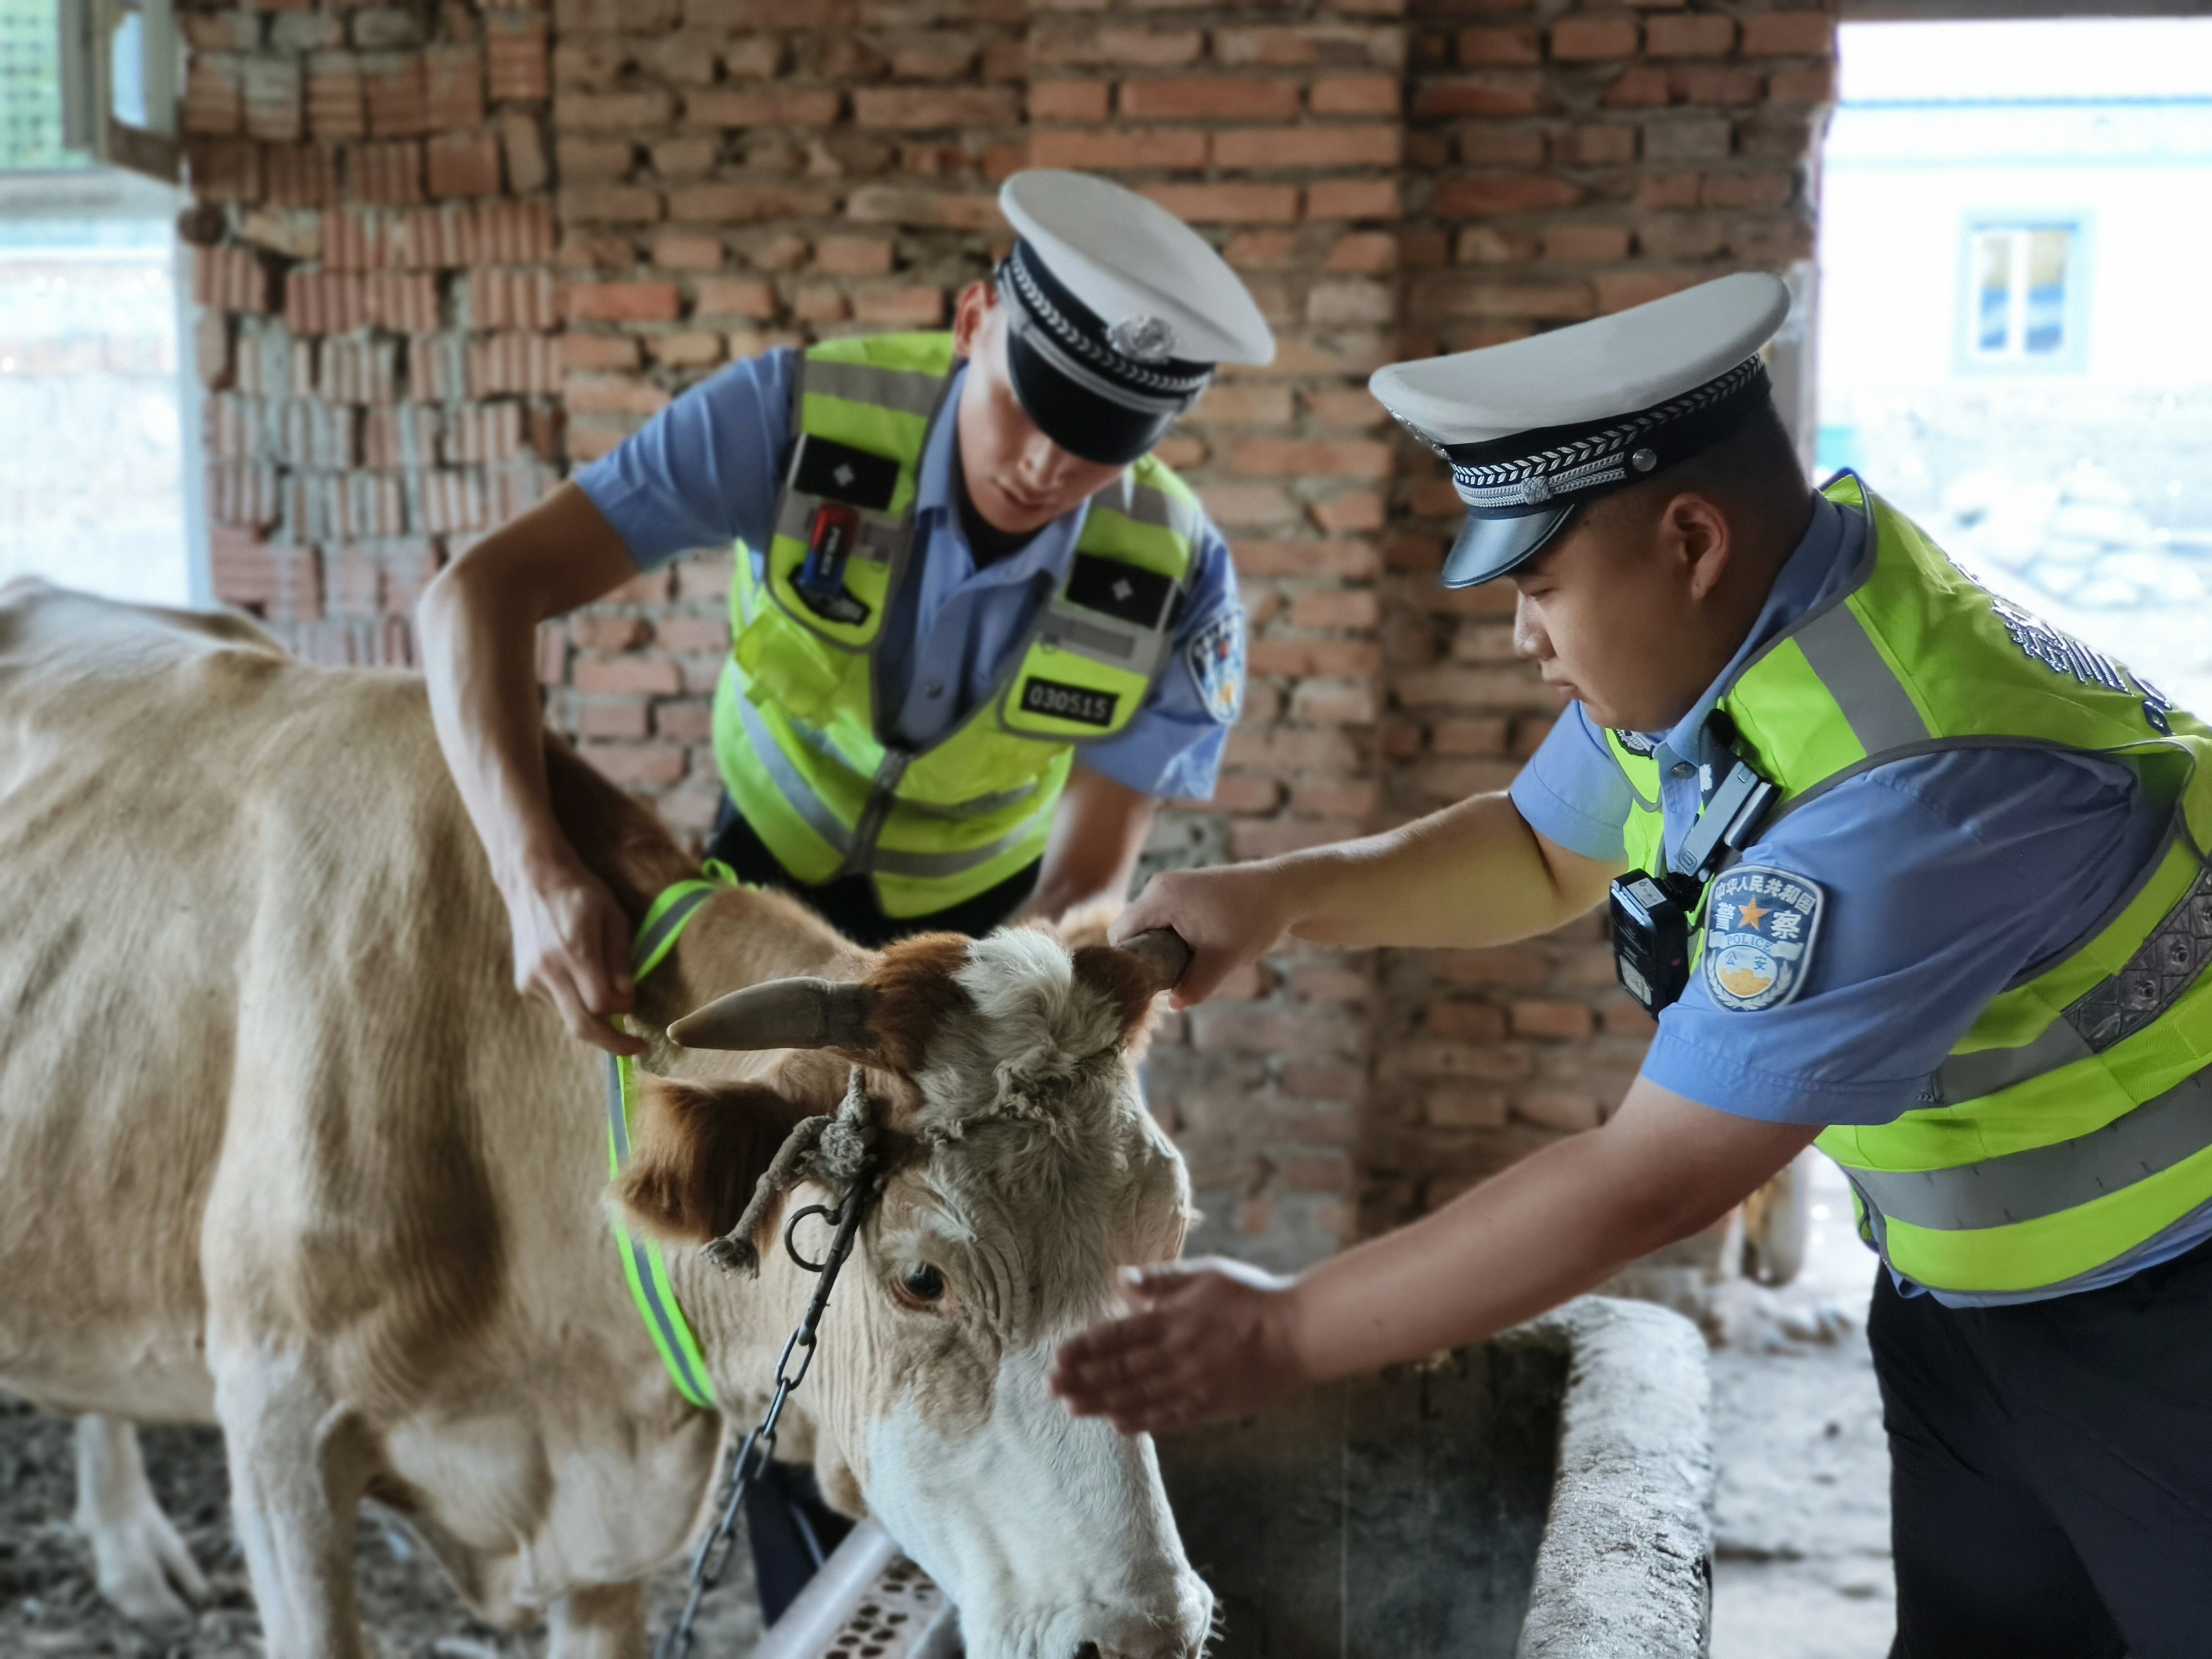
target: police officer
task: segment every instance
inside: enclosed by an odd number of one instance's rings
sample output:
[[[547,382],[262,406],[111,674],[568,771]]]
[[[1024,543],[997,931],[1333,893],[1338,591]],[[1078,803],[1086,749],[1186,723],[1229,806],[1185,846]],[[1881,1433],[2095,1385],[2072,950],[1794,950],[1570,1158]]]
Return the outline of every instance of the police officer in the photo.
[[[1515,642],[1568,701],[1565,714],[1513,787],[1366,841],[1156,880],[1119,927],[1175,927],[1196,950],[1178,999],[1193,1003],[1287,935],[1331,946],[1483,946],[1534,935],[1607,903],[1622,984],[1659,1018],[1642,1072],[1603,1127],[1550,1146],[1425,1219],[1283,1282],[1220,1262],[1154,1269],[1132,1284],[1135,1315],[1069,1345],[1054,1383],[1073,1407],[1138,1430],[1240,1413],[1290,1389],[1487,1337],[1716,1219],[1815,1139],[1850,1178],[1863,1238],[1881,1255],[1869,1329],[1892,1448],[1899,1656],[2168,1659],[2212,1650],[2212,988],[2211,732],[2124,666],[1984,590],[1855,476],[1808,490],[1756,355],[1787,310],[1782,283],[1746,274],[1534,339],[1379,371],[1371,387],[1400,422],[1445,457],[1470,515],[1444,568],[1449,586],[1509,579],[1518,591]]]
[[[611,1022],[631,1006],[630,921],[568,844],[548,800],[532,650],[532,629],[693,549],[737,546],[732,639],[714,707],[713,741],[726,793],[708,852],[746,879],[791,889],[861,944],[939,927],[979,933],[1022,911],[1051,916],[1093,896],[1123,894],[1158,798],[1209,796],[1242,693],[1244,627],[1227,547],[1188,488],[1149,453],[1224,362],[1267,364],[1273,337],[1242,282],[1197,234],[1146,198],[1083,175],[1031,171],[1007,181],[1000,201],[1018,238],[993,279],[964,291],[951,331],[841,340],[744,362],[682,396],[617,450],[456,561],[427,592],[419,622],[437,732],[509,910],[518,985],[552,1001],[574,1034],[617,1054],[643,1048]],[[766,1611],[773,1617],[830,1540],[831,1517],[800,1492],[781,1513],[752,1510]]]

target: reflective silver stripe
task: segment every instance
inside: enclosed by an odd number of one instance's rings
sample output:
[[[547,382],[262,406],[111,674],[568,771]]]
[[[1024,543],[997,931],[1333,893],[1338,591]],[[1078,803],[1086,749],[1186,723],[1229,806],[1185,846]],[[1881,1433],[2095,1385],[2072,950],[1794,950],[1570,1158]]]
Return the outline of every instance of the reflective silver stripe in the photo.
[[[810,827],[842,854],[850,851],[850,834],[788,758],[750,701],[740,692],[736,700],[750,744],[779,790]]]
[[[1009,833],[982,847],[944,854],[905,853],[877,846],[867,866],[875,872],[923,878],[953,878],[988,863],[1018,844],[1026,837],[1034,821],[1034,816]]]
[[[862,512],[860,534],[854,555],[870,562],[888,564],[893,562],[904,539],[905,521]],[[811,534],[815,513],[823,499],[787,489],[783,497],[775,534],[805,544]]]
[[[633,951],[633,964],[637,967],[649,961],[664,943],[684,927],[698,907],[715,893],[712,887],[702,887],[686,893],[677,900],[654,924],[652,929],[635,942]]]
[[[2212,871],[2203,871],[2123,969],[2086,991],[2030,1043],[2014,1048],[1984,1050],[1947,1059],[1933,1077],[1930,1103],[1942,1104],[1975,1099],[2042,1076],[2105,1051],[2153,1023],[2201,982],[2212,963]]]
[[[904,371],[809,356],[805,364],[803,392],[828,396],[927,418],[933,411],[945,378],[916,371]]]
[[[2070,1023],[2059,1018],[2031,1042],[2019,1048],[1988,1049],[1947,1057],[1934,1076],[1931,1104],[1945,1104],[1978,1098],[2029,1080],[2091,1056],[2093,1052]]]
[[[2172,1168],[2212,1145],[2212,1078],[2201,1072],[2087,1136],[1952,1169],[1907,1173],[1850,1167],[1846,1172],[1864,1199],[1887,1218],[1934,1231],[1970,1231],[2026,1222],[2076,1207]]]
[[[994,816],[1035,797],[1042,786],[1034,783],[1017,789],[985,795],[956,803],[933,803],[908,799],[898,801],[898,807],[905,813],[950,822],[962,822]]]
[[[1055,610],[1046,620],[1040,637],[1056,646],[1072,646],[1115,665],[1126,665],[1135,653],[1140,637],[1139,629],[1118,630],[1090,623]]]
[[[2066,1008],[2063,1018],[2091,1050],[2100,1054],[2154,1022],[2197,985],[2212,962],[2212,871],[2200,871],[2199,876],[2123,968]]]
[[[627,1116],[624,1111],[621,1057],[610,1053],[606,1057],[607,1097],[610,1131],[617,1166],[627,1163],[631,1153]]]
[[[684,1343],[678,1334],[670,1309],[663,1303],[649,1254],[650,1246],[643,1242],[628,1238],[627,1242],[637,1269],[637,1285],[660,1334],[664,1352],[670,1364],[678,1370],[691,1395],[700,1400],[712,1401],[715,1397],[714,1391],[693,1370]]]
[[[1163,491],[1139,483],[1131,471],[1093,495],[1090,505],[1121,514],[1137,523],[1168,531],[1194,543],[1196,538],[1198,515],[1196,508]]]
[[[1869,757],[1903,744],[1926,741],[1932,736],[1923,717],[1848,604],[1838,603],[1792,635]]]

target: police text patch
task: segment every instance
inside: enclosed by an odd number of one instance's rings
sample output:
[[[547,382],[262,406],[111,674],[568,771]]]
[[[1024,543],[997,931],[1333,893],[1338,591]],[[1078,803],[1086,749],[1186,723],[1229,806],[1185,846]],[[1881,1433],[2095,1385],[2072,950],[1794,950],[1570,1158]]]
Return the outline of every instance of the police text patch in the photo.
[[[1189,669],[1208,713],[1219,725],[1232,725],[1240,714],[1245,679],[1246,641],[1242,610],[1231,607],[1203,627],[1188,647]]]
[[[1020,705],[1025,712],[1104,729],[1112,726],[1119,697],[1113,694],[1033,677],[1024,685]]]
[[[1811,962],[1825,902],[1823,890],[1806,878],[1772,867],[1745,864],[1729,870],[1712,880],[1708,894],[1701,969],[1708,991],[1720,1008],[1752,1012],[1788,1003],[1800,992]]]

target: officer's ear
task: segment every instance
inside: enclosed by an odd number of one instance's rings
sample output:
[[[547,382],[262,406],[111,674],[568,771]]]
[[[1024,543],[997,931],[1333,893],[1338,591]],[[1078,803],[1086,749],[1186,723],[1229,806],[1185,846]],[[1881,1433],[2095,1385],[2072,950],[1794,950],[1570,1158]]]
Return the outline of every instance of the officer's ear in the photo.
[[[956,352],[963,358],[975,358],[983,328],[1000,301],[994,285],[986,279],[970,283],[962,292],[957,303],[952,331]]]
[[[1723,505],[1701,492],[1689,491],[1674,495],[1662,510],[1658,536],[1666,552],[1685,572],[1692,599],[1703,600],[1720,586],[1735,553],[1734,528]]]

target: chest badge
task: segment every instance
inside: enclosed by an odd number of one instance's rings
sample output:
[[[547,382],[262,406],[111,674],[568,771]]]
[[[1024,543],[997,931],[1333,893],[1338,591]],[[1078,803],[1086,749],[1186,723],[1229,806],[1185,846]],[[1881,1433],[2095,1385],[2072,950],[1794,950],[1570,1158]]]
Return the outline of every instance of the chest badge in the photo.
[[[1753,1012],[1789,1003],[1802,989],[1817,942],[1826,895],[1816,884],[1777,868],[1746,864],[1723,872],[1712,882],[1708,896],[1702,969],[1708,992],[1721,1008],[1736,1012]]]
[[[1209,714],[1221,725],[1232,725],[1240,714],[1246,669],[1245,633],[1242,612],[1233,607],[1202,629],[1188,647],[1189,669]]]

